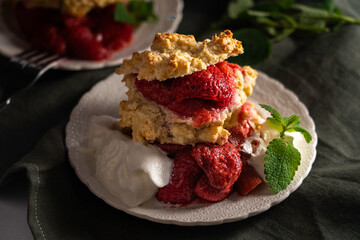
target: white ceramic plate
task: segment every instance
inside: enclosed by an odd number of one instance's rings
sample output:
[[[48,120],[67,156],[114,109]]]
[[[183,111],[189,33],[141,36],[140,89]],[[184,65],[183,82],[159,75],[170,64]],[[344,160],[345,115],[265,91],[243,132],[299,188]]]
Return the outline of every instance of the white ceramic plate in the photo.
[[[134,31],[134,39],[131,45],[115,53],[114,54],[112,59],[103,61],[87,61],[70,59],[66,58],[53,67],[56,68],[71,70],[94,69],[119,65],[122,63],[123,59],[130,58],[133,52],[138,52],[146,49],[151,45],[154,35],[160,32],[174,32],[177,28],[182,18],[183,2],[182,0],[152,0],[154,3],[154,10],[159,19],[153,23],[143,23]],[[26,41],[22,35],[10,8],[4,4],[5,0],[0,0],[0,54],[11,57],[25,50],[30,48],[30,46]]]
[[[155,198],[140,206],[131,208],[128,207],[113,196],[103,188],[96,178],[93,170],[89,163],[89,159],[79,149],[87,140],[87,132],[89,120],[93,115],[106,115],[117,117],[119,102],[126,99],[126,88],[121,80],[123,76],[112,75],[92,88],[88,93],[84,95],[73,111],[66,129],[66,144],[68,148],[70,161],[81,181],[87,185],[92,192],[109,204],[114,207],[135,216],[156,222],[181,225],[212,225],[236,221],[258,214],[277,204],[285,199],[300,186],[305,177],[309,174],[312,165],[315,159],[316,153],[317,136],[315,130],[315,125],[306,108],[299,100],[295,94],[285,88],[282,84],[260,72],[251,100],[256,102],[270,105],[277,109],[284,116],[289,116],[293,114],[301,116],[301,126],[307,129],[313,137],[312,143],[306,145],[305,149],[301,149],[302,159],[301,163],[293,181],[288,188],[275,195],[264,183],[247,196],[243,197],[235,193],[231,195],[225,200],[221,202],[211,204],[193,203],[186,206],[174,208],[170,205],[158,202]]]

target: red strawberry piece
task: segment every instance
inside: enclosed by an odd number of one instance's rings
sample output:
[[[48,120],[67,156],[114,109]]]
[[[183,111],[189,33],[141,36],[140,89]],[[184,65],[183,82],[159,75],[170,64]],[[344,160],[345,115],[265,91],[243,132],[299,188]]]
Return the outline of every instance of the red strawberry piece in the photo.
[[[243,169],[236,183],[236,185],[238,192],[242,195],[246,195],[260,184],[261,184],[263,180],[262,179],[251,165],[247,164],[246,159],[243,163]]]
[[[233,188],[233,185],[230,185],[223,189],[218,189],[211,186],[208,179],[206,175],[204,174],[200,179],[194,189],[196,195],[201,198],[206,200],[215,202],[218,201],[224,200],[231,192]]]
[[[195,198],[194,188],[200,177],[202,173],[202,171],[194,160],[189,152],[185,153],[180,153],[175,156],[173,168],[170,181],[165,187],[159,188],[155,196],[157,200],[167,203],[178,204],[187,203]]]
[[[228,61],[224,61],[216,64],[216,67],[218,67],[222,73],[226,75],[226,76],[231,78],[234,77],[235,71],[235,69],[239,70],[243,75],[245,74],[245,70],[243,68],[236,64],[227,62]]]
[[[232,185],[237,179],[241,172],[242,166],[242,162],[240,158],[240,154],[234,146],[229,143],[223,145],[203,144],[196,145],[191,152],[191,154],[198,164],[204,171],[209,180],[212,187],[219,189],[223,189],[228,187]]]
[[[66,29],[65,32],[68,42],[69,43],[74,45],[78,44],[79,45],[83,42],[91,41],[94,39],[94,35],[88,26],[74,26]]]
[[[131,43],[134,30],[133,26],[127,23],[118,22],[114,20],[114,15],[115,5],[111,5],[99,11],[92,11],[90,15],[90,23],[94,30],[96,32],[102,36],[102,42],[105,47],[109,50],[118,50],[126,46]]]
[[[174,154],[183,152],[187,152],[191,151],[192,147],[191,145],[187,145],[171,144],[156,144],[159,148],[169,154]]]
[[[233,82],[228,79],[215,65],[207,66],[207,69],[201,71],[195,72],[189,75],[175,79],[173,86],[173,92],[176,97],[176,101],[180,102],[186,99],[197,98],[206,100],[217,101],[217,105],[221,107],[228,104],[232,100],[233,90]]]
[[[185,76],[167,80],[162,82],[158,81],[154,81],[136,80],[135,84],[144,97],[164,106],[183,117],[190,117],[194,118],[194,126],[200,126],[209,121],[217,114],[219,109],[222,109],[230,104],[233,99],[234,92],[235,90],[233,76],[229,77],[221,71],[214,65],[212,65],[203,70]]]
[[[102,41],[104,45],[107,49],[114,50],[118,50],[125,47],[126,46],[132,41],[133,30],[133,26],[129,24],[125,23],[122,23],[113,21],[109,24],[104,26],[101,30],[100,32],[102,35],[103,39]]]
[[[135,80],[135,84],[138,90],[147,98],[157,103],[162,105],[166,105],[173,101],[173,95],[171,91],[172,82],[173,81],[169,80],[162,82],[156,80],[152,81],[142,80]]]
[[[111,56],[111,52],[110,52],[97,40],[95,35],[91,31],[88,27],[84,26],[75,26],[65,30],[65,33],[70,52],[74,56],[81,59],[94,60],[100,60],[108,58]]]

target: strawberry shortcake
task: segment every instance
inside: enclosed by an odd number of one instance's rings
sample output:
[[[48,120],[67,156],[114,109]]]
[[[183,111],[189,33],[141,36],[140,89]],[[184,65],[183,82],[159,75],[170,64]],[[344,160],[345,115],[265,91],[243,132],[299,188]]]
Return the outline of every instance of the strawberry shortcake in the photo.
[[[117,74],[124,74],[124,81],[129,89],[127,93],[129,99],[120,103],[121,127],[131,129],[133,139],[140,142],[149,143],[192,145],[202,142],[222,145],[227,142],[230,134],[228,129],[237,122],[238,115],[240,108],[251,94],[258,72],[247,66],[243,67],[224,61],[229,57],[243,53],[243,48],[241,42],[233,38],[231,31],[227,30],[201,42],[197,42],[193,35],[184,35],[173,33],[159,33],[155,37],[150,50],[139,53],[134,53],[131,59],[125,60],[117,70]]]
[[[252,106],[246,99],[251,95],[258,73],[249,66],[244,67],[225,61],[229,57],[244,53],[241,42],[233,38],[232,32],[227,30],[201,42],[197,42],[193,36],[170,33],[159,33],[155,37],[150,50],[139,53],[134,53],[131,59],[125,60],[117,70],[117,74],[124,74],[123,80],[128,88],[127,94],[128,99],[120,103],[120,125],[125,132],[131,133],[133,140],[147,144],[155,144],[173,160],[172,172],[168,184],[159,188],[155,195],[158,200],[166,203],[177,204],[188,203],[197,197],[211,202],[224,200],[236,187],[240,194],[245,195],[262,182],[261,178],[247,162],[249,155],[259,142],[250,140],[247,144],[250,149],[244,149],[244,143],[246,139],[253,135],[257,126],[256,121],[257,115]]]

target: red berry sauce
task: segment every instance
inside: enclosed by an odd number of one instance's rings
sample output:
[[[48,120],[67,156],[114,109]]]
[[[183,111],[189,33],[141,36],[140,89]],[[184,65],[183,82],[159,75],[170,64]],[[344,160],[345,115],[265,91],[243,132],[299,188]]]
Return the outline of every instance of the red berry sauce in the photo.
[[[95,9],[85,16],[81,17],[77,17],[63,14],[56,10],[41,8],[28,9],[20,3],[16,7],[15,11],[18,22],[23,32],[27,38],[35,48],[61,55],[67,55],[73,58],[88,60],[94,60],[98,61],[108,59],[112,57],[113,52],[121,49],[131,43],[133,32],[133,26],[126,23],[116,22],[113,17],[114,9],[114,5],[101,9]]]
[[[210,121],[222,110],[229,106],[234,101],[235,95],[235,85],[234,70],[238,69],[243,73],[243,69],[239,66],[225,61],[207,67],[207,69],[200,71],[181,77],[165,80],[167,81],[158,81],[136,80],[135,84],[138,90],[142,93],[144,97],[166,107],[180,116],[180,117],[193,119],[193,124],[196,128]]]

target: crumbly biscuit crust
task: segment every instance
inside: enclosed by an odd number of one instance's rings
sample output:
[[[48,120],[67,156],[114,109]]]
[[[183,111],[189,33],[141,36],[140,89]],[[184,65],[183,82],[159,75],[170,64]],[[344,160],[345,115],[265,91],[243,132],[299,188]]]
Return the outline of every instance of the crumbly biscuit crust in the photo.
[[[115,71],[119,74],[129,74],[131,73],[138,74],[138,79],[163,81],[167,79],[187,75],[207,68],[207,66],[215,64],[224,60],[231,56],[235,56],[243,53],[243,48],[241,42],[233,38],[233,34],[230,30],[226,30],[218,35],[214,35],[211,40],[207,39],[202,42],[197,42],[193,35],[185,35],[173,33],[158,33],[155,37],[151,46],[151,51],[146,51],[139,53],[134,53],[131,59],[124,60],[123,64]]]

